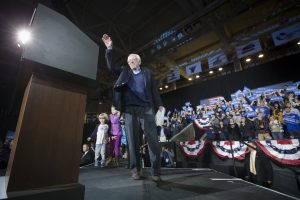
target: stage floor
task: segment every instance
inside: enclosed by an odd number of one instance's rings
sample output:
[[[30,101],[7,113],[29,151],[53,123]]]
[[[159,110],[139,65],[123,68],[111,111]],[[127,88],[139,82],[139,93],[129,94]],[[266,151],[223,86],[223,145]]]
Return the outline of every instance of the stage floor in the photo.
[[[277,199],[275,200],[297,199],[297,198],[264,188],[213,170],[204,168],[195,168],[197,169],[186,168],[162,169],[162,177],[163,181],[159,183],[155,183],[148,178],[149,174],[149,169],[144,169],[142,174],[146,176],[143,180],[135,181],[130,178],[130,172],[128,169],[120,168],[106,168],[84,167],[80,169],[79,182],[85,186],[85,199],[88,200],[102,199],[109,200],[138,200],[142,199],[151,200],[188,200],[203,199],[207,200],[228,199],[241,199],[245,200],[256,199]]]

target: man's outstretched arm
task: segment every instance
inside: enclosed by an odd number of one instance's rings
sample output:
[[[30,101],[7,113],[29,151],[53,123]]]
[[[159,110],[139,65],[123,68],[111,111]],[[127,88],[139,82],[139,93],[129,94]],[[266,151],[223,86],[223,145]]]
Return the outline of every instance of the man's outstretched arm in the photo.
[[[108,69],[114,73],[119,74],[121,71],[121,67],[116,65],[116,64],[113,51],[113,42],[111,38],[106,34],[104,34],[102,38],[102,40],[107,48],[105,53],[105,57]]]

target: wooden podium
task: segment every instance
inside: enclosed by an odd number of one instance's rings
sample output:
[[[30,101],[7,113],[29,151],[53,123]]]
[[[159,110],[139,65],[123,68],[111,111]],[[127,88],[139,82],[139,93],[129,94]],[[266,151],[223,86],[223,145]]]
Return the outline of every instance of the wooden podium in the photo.
[[[15,198],[19,196],[21,200],[22,193],[29,195],[33,195],[31,199],[84,199],[84,186],[78,184],[79,169],[85,109],[86,105],[86,95],[84,91],[73,85],[55,81],[42,79],[37,76],[32,75],[25,91],[19,116],[16,130],[16,134],[7,169],[6,178],[7,195]],[[57,191],[49,195],[49,191]],[[38,196],[34,197],[37,192]],[[43,196],[42,193],[48,194]]]

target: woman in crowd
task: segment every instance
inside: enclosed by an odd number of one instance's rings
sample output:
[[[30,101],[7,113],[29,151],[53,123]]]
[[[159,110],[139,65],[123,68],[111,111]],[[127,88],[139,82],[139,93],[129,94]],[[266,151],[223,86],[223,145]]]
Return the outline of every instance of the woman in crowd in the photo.
[[[270,115],[270,121],[269,125],[272,136],[272,137],[274,140],[283,139],[283,128],[279,120],[275,118],[276,117],[272,115],[271,117]]]
[[[245,140],[252,141],[256,139],[255,134],[255,128],[253,120],[254,119],[243,117],[242,116],[241,121],[240,129],[243,140]]]
[[[259,110],[258,112],[257,119],[255,119],[254,123],[256,131],[257,137],[258,135],[258,140],[270,140],[271,138],[270,134],[269,133],[269,119],[266,117],[265,117],[263,112]]]
[[[229,120],[228,133],[228,138],[231,140],[240,140],[241,138],[240,130],[238,125],[235,123],[234,123],[233,119],[231,119]]]
[[[271,115],[275,117],[275,119],[280,120],[278,121],[282,123],[283,122],[282,115],[283,115],[281,107],[278,102],[274,102],[274,105],[270,107],[271,109]]]
[[[228,136],[228,130],[226,126],[225,127],[223,121],[220,121],[219,124],[219,128],[217,128],[217,134],[219,138],[219,140],[223,141],[229,139],[227,138]]]

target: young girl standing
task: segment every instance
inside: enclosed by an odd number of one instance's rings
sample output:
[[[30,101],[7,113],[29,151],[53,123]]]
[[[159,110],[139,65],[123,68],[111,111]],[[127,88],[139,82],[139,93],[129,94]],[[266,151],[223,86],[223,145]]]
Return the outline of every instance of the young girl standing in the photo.
[[[120,116],[120,112],[117,111],[113,105],[111,108],[111,113],[109,117],[110,118],[111,128],[112,141],[113,151],[115,158],[115,164],[118,168],[119,164],[120,146],[121,142],[121,135],[122,137],[121,129]]]

